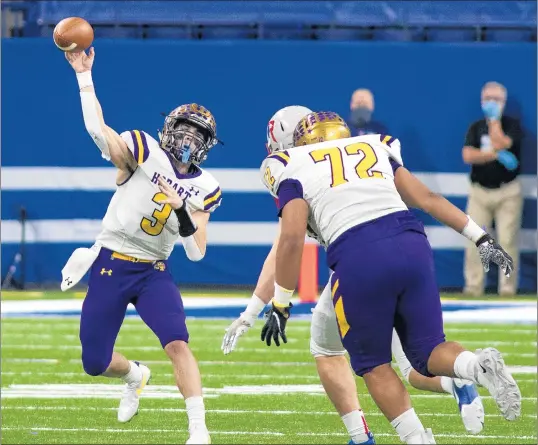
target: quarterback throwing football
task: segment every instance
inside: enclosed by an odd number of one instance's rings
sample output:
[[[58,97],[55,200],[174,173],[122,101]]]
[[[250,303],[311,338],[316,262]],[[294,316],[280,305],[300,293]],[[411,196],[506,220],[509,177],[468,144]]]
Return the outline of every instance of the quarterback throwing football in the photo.
[[[91,74],[95,53],[92,47],[88,53],[66,53],[66,57],[77,75],[85,127],[104,157],[117,167],[117,188],[108,207],[100,233],[92,249],[76,249],[63,270],[62,290],[75,286],[90,267],[89,288],[83,304],[80,325],[80,339],[82,346],[82,365],[88,375],[119,378],[127,384],[118,411],[118,420],[126,423],[138,412],[140,394],[151,375],[149,368],[137,362],[129,361],[113,348],[129,303],[133,303],[142,319],[153,331],[173,364],[176,383],[186,402],[190,436],[187,443],[210,444],[210,438],[206,425],[200,373],[196,361],[187,344],[189,339],[181,297],[169,271],[167,260],[179,237],[189,260],[198,261],[204,257],[206,249],[206,227],[211,213],[221,204],[221,193],[218,183],[210,174],[199,167],[217,141],[215,119],[208,110],[198,104],[186,104],[174,109],[165,119],[160,142],[138,129],[119,134],[105,123],[100,105],[96,97]]]

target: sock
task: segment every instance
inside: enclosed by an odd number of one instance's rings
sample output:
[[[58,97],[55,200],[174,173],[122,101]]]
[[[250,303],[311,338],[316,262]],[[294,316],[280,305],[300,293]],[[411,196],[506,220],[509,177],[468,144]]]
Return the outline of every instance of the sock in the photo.
[[[464,351],[459,354],[454,363],[454,373],[459,377],[463,379],[469,380],[475,383],[478,383],[477,378],[477,374],[478,362],[477,358],[475,354],[469,351]]]
[[[346,427],[351,438],[354,443],[359,444],[368,441],[368,434],[369,430],[362,410],[355,410],[340,417]]]
[[[411,408],[399,416],[390,423],[394,428],[398,434],[402,442],[407,443],[412,438],[418,435],[419,437],[424,431],[423,425],[420,420],[416,414],[413,408]]]
[[[440,383],[443,390],[447,393],[452,395],[453,381],[453,379],[449,377],[443,376],[440,379]]]
[[[138,383],[141,381],[142,377],[142,372],[138,365],[130,360],[130,368],[129,372],[122,377],[121,378],[125,383],[130,384]]]
[[[207,429],[205,422],[205,409],[203,400],[203,396],[193,396],[185,399],[187,414],[189,422],[189,432],[195,429],[200,428]]]

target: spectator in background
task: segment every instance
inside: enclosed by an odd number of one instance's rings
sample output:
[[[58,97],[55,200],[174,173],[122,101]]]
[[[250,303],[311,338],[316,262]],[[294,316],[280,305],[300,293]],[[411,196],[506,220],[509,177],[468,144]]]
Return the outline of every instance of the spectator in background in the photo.
[[[370,90],[366,89],[357,89],[353,94],[351,99],[350,108],[351,112],[349,120],[349,125],[352,132],[352,136],[359,136],[367,134],[387,134],[388,132],[386,127],[382,124],[371,119],[374,109],[374,97]]]
[[[499,293],[503,295],[512,295],[517,292],[518,264],[519,257],[518,242],[523,200],[521,186],[518,177],[520,170],[520,149],[522,133],[519,120],[503,115],[507,94],[506,87],[496,82],[489,82],[484,85],[481,95],[481,103],[485,118],[474,122],[468,129],[462,153],[464,162],[471,165],[471,185],[467,208],[467,213],[481,226],[490,227],[495,220],[498,241],[512,257],[514,261],[514,271],[508,279],[501,273],[499,288]],[[465,256],[465,293],[477,296],[482,294],[484,290],[485,273],[474,245],[468,245]]]

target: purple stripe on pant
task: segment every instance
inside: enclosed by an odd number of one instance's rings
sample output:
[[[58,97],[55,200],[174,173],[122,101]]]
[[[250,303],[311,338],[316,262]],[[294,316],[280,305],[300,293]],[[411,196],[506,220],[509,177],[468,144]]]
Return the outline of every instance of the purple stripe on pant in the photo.
[[[112,251],[102,248],[90,271],[88,291],[83,304],[80,325],[80,339],[82,347],[82,359],[84,370],[91,375],[101,375],[110,363],[117,335],[123,322],[128,304],[133,302],[140,317],[159,339],[163,348],[172,341],[177,340],[188,341],[189,337],[185,321],[185,314],[180,294],[168,269],[167,261],[152,263],[138,263],[112,258]]]
[[[392,328],[396,328],[404,350],[414,369],[428,377],[427,362],[431,353],[436,346],[445,341],[440,298],[435,276],[432,250],[424,233],[422,225],[409,211],[394,213],[355,227],[342,234],[328,249],[327,259],[329,267],[334,271],[331,281],[339,280],[338,292],[341,296],[346,321],[350,328],[342,340],[344,346],[349,353],[352,367],[358,376],[362,376],[377,366],[391,362],[391,348]]]

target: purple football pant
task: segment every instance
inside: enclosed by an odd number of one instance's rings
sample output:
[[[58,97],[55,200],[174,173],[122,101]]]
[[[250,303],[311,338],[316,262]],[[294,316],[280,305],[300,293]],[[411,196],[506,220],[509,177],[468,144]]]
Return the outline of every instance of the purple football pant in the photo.
[[[334,273],[331,278],[333,301],[343,345],[349,353],[352,367],[357,375],[362,376],[378,366],[392,361],[391,347],[392,329],[396,329],[405,352],[414,369],[426,376],[431,376],[427,368],[427,362],[434,348],[445,341],[440,297],[436,281],[432,251],[420,222],[408,211],[388,215],[355,227],[342,234],[329,248],[327,260]]]
[[[124,319],[128,304],[133,303],[140,317],[159,339],[163,348],[169,343],[175,340],[181,340],[187,342],[189,337],[186,325],[183,305],[179,291],[168,269],[167,261],[152,263],[133,262],[112,258],[112,251],[102,248],[98,257],[91,268],[88,291],[83,304],[80,325],[80,339],[82,347],[82,360],[85,373],[95,376],[102,374],[110,364],[116,339]]]

